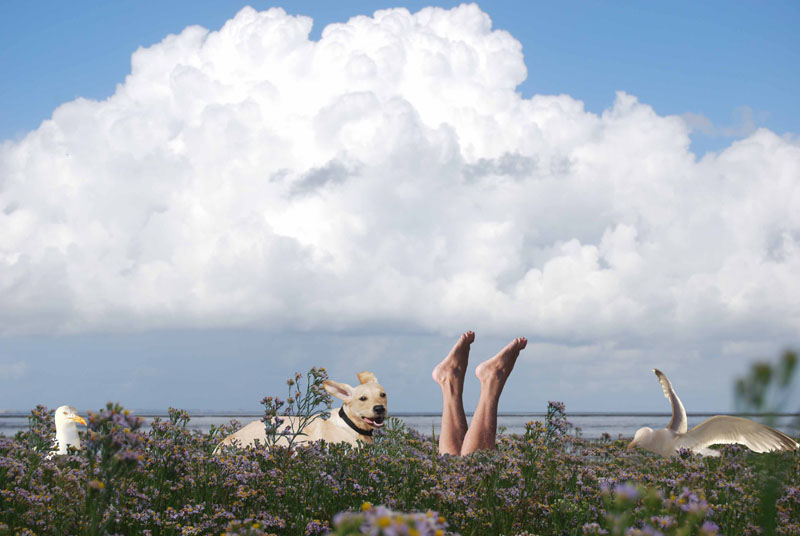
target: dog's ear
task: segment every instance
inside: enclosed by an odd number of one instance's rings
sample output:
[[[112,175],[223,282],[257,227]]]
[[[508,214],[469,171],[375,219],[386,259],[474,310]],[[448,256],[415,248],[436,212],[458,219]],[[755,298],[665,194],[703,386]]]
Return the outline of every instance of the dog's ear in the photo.
[[[372,372],[364,371],[357,374],[359,380],[361,384],[372,382],[378,383],[376,376]]]
[[[352,398],[353,394],[353,389],[350,385],[329,380],[325,380],[322,385],[328,393],[346,402]]]

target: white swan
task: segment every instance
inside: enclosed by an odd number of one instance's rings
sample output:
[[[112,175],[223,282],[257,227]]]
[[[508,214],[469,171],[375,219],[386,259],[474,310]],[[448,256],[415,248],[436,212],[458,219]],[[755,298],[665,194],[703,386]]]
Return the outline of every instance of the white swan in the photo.
[[[641,428],[636,432],[633,440],[628,446],[628,451],[637,446],[666,457],[675,455],[681,448],[688,449],[695,453],[710,456],[719,456],[719,452],[707,447],[716,444],[741,444],[756,452],[766,452],[778,450],[794,450],[798,448],[798,443],[785,434],[769,427],[751,420],[738,417],[717,415],[708,419],[687,431],[687,420],[684,408],[667,377],[660,370],[654,369],[666,397],[672,405],[672,418],[666,429],[654,430],[648,427]]]

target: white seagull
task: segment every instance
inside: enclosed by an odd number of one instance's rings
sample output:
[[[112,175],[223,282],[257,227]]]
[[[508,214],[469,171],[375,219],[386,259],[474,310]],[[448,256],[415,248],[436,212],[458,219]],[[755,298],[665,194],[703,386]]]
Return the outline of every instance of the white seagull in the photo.
[[[71,406],[65,405],[59,407],[55,412],[55,419],[56,437],[51,454],[64,455],[68,453],[68,446],[71,446],[80,450],[81,446],[76,422],[85,425],[86,421],[78,414],[76,409]]]
[[[741,444],[756,452],[768,452],[778,450],[794,450],[798,448],[798,443],[782,432],[748,419],[731,416],[715,415],[687,431],[687,420],[684,408],[667,377],[658,369],[653,370],[659,380],[666,398],[670,401],[672,408],[672,417],[668,427],[656,431],[646,426],[636,431],[633,441],[628,446],[628,451],[637,446],[666,457],[675,455],[681,448],[688,449],[697,454],[709,456],[720,456],[719,452],[708,447],[715,444]]]

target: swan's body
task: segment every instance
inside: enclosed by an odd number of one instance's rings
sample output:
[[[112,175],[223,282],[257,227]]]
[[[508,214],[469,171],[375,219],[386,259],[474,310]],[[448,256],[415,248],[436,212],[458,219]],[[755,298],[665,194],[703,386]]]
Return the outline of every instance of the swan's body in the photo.
[[[86,421],[79,415],[74,407],[65,405],[58,408],[55,412],[55,418],[56,438],[53,446],[54,450],[51,454],[63,455],[68,453],[68,447],[71,446],[77,449],[81,449],[80,439],[78,434],[77,423],[86,425]]]
[[[637,446],[666,457],[675,455],[680,449],[688,449],[697,454],[719,456],[718,452],[707,447],[716,444],[741,444],[756,452],[768,452],[778,450],[794,450],[798,448],[798,443],[782,432],[751,420],[738,417],[717,415],[710,418],[687,431],[687,420],[684,408],[667,377],[660,370],[654,369],[666,397],[672,405],[672,418],[667,428],[656,430],[646,427],[638,429],[633,440],[628,446],[629,450]]]

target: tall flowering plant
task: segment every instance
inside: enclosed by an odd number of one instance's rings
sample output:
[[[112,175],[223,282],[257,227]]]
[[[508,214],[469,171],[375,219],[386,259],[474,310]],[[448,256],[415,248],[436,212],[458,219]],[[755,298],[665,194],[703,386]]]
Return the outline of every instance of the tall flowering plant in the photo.
[[[31,451],[43,452],[47,452],[53,447],[53,439],[55,435],[55,426],[54,422],[53,411],[42,405],[37,405],[28,417],[29,430],[19,433],[18,438],[26,442]]]
[[[143,456],[139,450],[143,437],[138,431],[144,421],[118,404],[108,402],[105,409],[97,413],[89,411],[88,430],[84,443],[84,454],[88,463],[87,471],[85,512],[88,520],[87,534],[94,535],[105,534],[114,519],[109,514],[109,506],[117,500],[118,487],[122,479],[142,464]]]
[[[327,371],[323,368],[312,367],[307,373],[304,381],[302,374],[298,372],[291,378],[287,380],[288,392],[287,400],[283,400],[277,397],[267,396],[260,402],[264,407],[264,417],[262,417],[266,430],[266,447],[275,447],[279,441],[290,450],[296,444],[298,437],[305,436],[304,429],[318,418],[325,419],[329,418],[332,405],[332,397],[324,388],[323,382],[328,379]]]
[[[565,403],[558,401],[549,401],[548,403],[545,421],[546,437],[548,441],[555,440],[561,440],[567,435],[569,430],[572,426],[567,420],[566,415]]]

